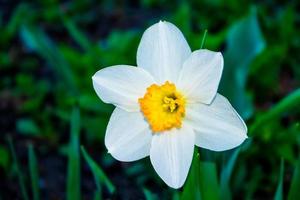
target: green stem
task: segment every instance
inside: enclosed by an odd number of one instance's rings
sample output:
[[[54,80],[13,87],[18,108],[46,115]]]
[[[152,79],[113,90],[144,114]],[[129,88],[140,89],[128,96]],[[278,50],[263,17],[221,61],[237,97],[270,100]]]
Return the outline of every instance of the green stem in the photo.
[[[207,32],[208,32],[206,28],[204,32],[204,33],[201,44],[200,49],[202,49],[204,45],[206,38]]]

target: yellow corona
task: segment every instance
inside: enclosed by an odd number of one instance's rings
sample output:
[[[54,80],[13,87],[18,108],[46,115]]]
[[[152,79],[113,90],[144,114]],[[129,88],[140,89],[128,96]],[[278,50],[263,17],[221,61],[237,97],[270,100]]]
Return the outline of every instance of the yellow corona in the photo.
[[[161,85],[153,84],[149,87],[148,87],[144,97],[140,98],[139,102],[141,110],[144,116],[147,120],[153,132],[162,132],[166,130],[169,130],[173,128],[180,128],[185,114],[185,98],[181,93],[177,91],[176,86],[172,83],[167,81]]]

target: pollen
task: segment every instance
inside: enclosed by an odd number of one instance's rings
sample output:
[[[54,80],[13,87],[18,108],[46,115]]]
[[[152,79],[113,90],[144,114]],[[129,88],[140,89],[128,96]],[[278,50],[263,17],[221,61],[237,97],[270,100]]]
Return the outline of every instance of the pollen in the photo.
[[[149,87],[148,87],[144,97],[138,99],[140,105],[141,111],[148,122],[153,132],[160,132],[174,128],[180,128],[182,124],[182,120],[185,115],[185,99],[183,95],[178,91],[173,83],[167,81],[161,85],[153,84]]]

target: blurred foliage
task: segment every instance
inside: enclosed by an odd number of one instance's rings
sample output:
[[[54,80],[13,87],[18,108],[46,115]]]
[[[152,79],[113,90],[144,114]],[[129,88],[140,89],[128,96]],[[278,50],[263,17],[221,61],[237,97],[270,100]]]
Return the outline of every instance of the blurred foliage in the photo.
[[[187,1],[156,0],[128,1],[91,0],[59,1],[55,0],[15,2],[6,0],[0,3],[0,129],[2,133],[0,148],[0,199],[100,199],[238,199],[299,199],[300,139],[300,56],[300,24],[299,1],[294,0],[272,1],[197,0]],[[107,123],[113,107],[100,101],[93,90],[91,78],[96,71],[104,67],[117,64],[128,64],[135,65],[136,50],[143,31],[158,20],[167,20],[177,25],[183,32],[193,50],[201,48],[203,34],[207,31],[203,48],[222,52],[225,59],[224,71],[219,92],[226,96],[247,122],[250,138],[239,148],[225,152],[218,153],[196,148],[190,174],[184,188],[180,190],[169,189],[155,173],[148,159],[128,164],[115,161],[106,151],[103,140]]]

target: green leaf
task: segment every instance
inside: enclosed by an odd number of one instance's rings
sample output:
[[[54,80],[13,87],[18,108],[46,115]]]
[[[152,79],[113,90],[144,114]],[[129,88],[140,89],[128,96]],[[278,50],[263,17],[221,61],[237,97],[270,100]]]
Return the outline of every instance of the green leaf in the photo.
[[[15,166],[16,171],[18,178],[19,184],[21,191],[22,196],[24,200],[29,200],[28,194],[26,188],[24,178],[22,172],[21,173],[19,163],[18,161],[15,150],[12,139],[11,137],[8,137],[8,141],[11,152],[13,158],[13,162]]]
[[[284,162],[282,158],[280,165],[280,170],[278,184],[275,195],[274,200],[283,200],[283,185],[284,169]]]
[[[19,133],[27,135],[37,135],[41,132],[36,124],[33,120],[29,119],[19,119],[16,124],[16,128]]]
[[[240,151],[240,148],[236,148],[230,156],[229,158],[226,158],[227,162],[224,165],[221,172],[220,183],[220,192],[222,195],[222,199],[227,200],[233,199],[232,198],[232,197],[230,189],[230,180],[233,169],[238,156]]]
[[[64,26],[65,26],[70,34],[79,45],[86,51],[90,50],[91,49],[91,45],[87,38],[78,28],[74,22],[65,16],[62,17]]]
[[[265,124],[268,124],[268,122],[272,121],[280,116],[285,112],[291,111],[291,110],[299,108],[300,102],[300,89],[297,89],[290,94],[284,98],[278,103],[269,110],[269,111],[258,117],[257,117],[255,121],[251,127],[249,135],[253,136],[251,135],[259,134],[259,132],[257,130]]]
[[[180,193],[178,191],[174,190],[173,191],[172,196],[172,200],[180,200]]]
[[[288,195],[288,200],[298,200],[300,196],[300,189],[299,191],[300,185],[300,157],[297,162],[295,170],[293,175],[291,184],[290,189]]]
[[[94,196],[94,198],[92,199],[97,200],[102,200],[101,192],[97,191],[95,191]]]
[[[252,115],[253,111],[253,106],[249,98],[246,93],[245,88],[248,73],[250,65],[257,55],[261,53],[265,46],[265,42],[262,35],[257,18],[255,10],[252,10],[249,15],[235,23],[230,29],[227,36],[227,48],[224,54],[224,67],[222,80],[220,85],[222,94],[227,97],[243,118],[248,118]]]
[[[184,2],[183,1],[174,14],[171,20],[172,23],[176,24],[177,27],[187,36],[190,36],[191,30],[191,11],[190,6],[188,3]],[[186,37],[188,38],[190,37]]]
[[[211,200],[220,199],[220,190],[218,180],[216,167],[215,163],[208,161],[200,161],[200,156],[198,152],[198,148],[196,147],[195,146],[195,150],[191,168],[186,182],[184,186],[182,195],[181,196],[181,200],[199,199],[206,200]]]
[[[101,191],[101,183],[103,183],[108,189],[110,193],[113,193],[115,191],[115,187],[109,179],[105,173],[102,169],[88,154],[85,150],[83,146],[81,146],[81,150],[84,158],[88,164],[94,176],[94,179],[96,184],[99,191]]]
[[[143,188],[143,192],[145,196],[146,200],[156,200],[157,198],[155,195],[151,193],[151,191],[145,188]]]
[[[81,199],[80,190],[80,154],[79,150],[80,138],[80,113],[79,109],[75,107],[72,112],[71,119],[71,123],[70,140],[68,152],[68,161],[67,182],[67,200],[79,200]]]
[[[19,25],[21,25],[25,18],[23,17],[27,15],[27,12],[26,12],[29,8],[26,4],[22,3],[24,4],[19,4],[17,8],[14,11],[13,15],[10,20],[7,26],[7,31],[9,35],[9,37],[12,37],[17,31],[19,27]]]
[[[53,68],[58,75],[62,78],[63,82],[67,84],[68,87],[71,91],[72,92],[76,94],[77,90],[75,83],[75,80],[74,75],[70,67],[68,61],[67,63],[65,59],[58,48],[53,41],[49,38],[45,32],[44,32],[39,28],[25,24],[21,27],[20,35],[23,42],[26,46],[28,48],[31,50],[36,52],[42,56]]]
[[[203,161],[201,162],[200,163],[200,175],[199,180],[200,178],[200,183],[201,199],[206,200],[219,200],[220,198],[220,190],[218,181],[216,165],[214,162],[207,161]]]
[[[33,200],[38,200],[40,199],[39,186],[39,175],[38,170],[39,172],[37,160],[34,150],[34,149],[32,144],[29,145],[28,153],[29,161],[29,165],[31,181],[32,192],[33,196]]]
[[[185,184],[183,188],[183,192],[180,199],[182,200],[197,199],[201,199],[200,186],[200,179],[202,178],[200,175],[200,155],[197,147],[195,147],[192,164],[191,168],[189,172],[188,177]]]

